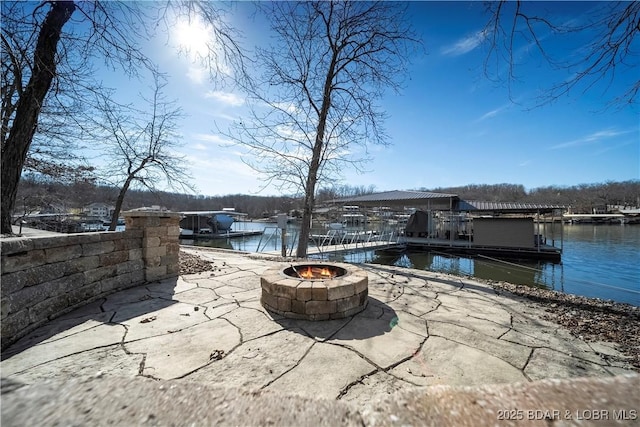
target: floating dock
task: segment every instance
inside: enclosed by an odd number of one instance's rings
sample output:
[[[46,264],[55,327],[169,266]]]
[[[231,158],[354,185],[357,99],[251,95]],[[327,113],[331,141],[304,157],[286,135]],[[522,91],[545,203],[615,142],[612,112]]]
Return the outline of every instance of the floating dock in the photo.
[[[217,239],[224,239],[244,237],[255,236],[263,234],[263,230],[248,230],[246,231],[232,231],[217,233],[200,233],[184,234],[180,234],[179,238],[182,240],[186,240]]]
[[[516,259],[532,259],[543,260],[557,263],[561,262],[562,249],[556,247],[544,244],[540,244],[532,248],[519,247],[497,246],[480,245],[458,240],[451,241],[442,239],[420,238],[412,238],[406,237],[401,239],[401,243],[405,243],[407,251],[435,251],[447,253],[454,255],[484,255],[497,258]]]

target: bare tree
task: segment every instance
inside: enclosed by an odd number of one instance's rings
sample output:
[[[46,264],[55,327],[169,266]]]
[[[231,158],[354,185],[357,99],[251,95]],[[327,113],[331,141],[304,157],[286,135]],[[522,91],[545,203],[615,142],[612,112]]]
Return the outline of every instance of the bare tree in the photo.
[[[177,20],[200,18],[211,27],[211,39],[207,44],[207,50],[197,58],[209,71],[214,82],[237,71],[235,77],[244,75],[244,58],[233,38],[234,30],[222,19],[220,3],[192,1],[169,2],[89,1],[63,1],[19,2],[1,1],[2,99],[0,138],[2,146],[2,205],[0,227],[2,233],[11,233],[11,214],[14,208],[17,189],[23,169],[28,168],[45,174],[66,173],[78,169],[72,163],[75,144],[91,138],[95,129],[90,127],[92,117],[99,106],[87,101],[100,98],[108,92],[95,78],[95,64],[120,70],[127,75],[135,77],[139,70],[152,69],[153,65],[139,43],[160,31],[168,32]]]
[[[568,77],[550,86],[538,100],[540,105],[551,102],[575,90],[589,91],[595,88],[598,83],[604,83],[603,93],[610,89],[611,82],[625,74],[633,76],[623,93],[610,94],[611,103],[620,106],[636,103],[640,85],[637,73],[639,66],[640,2],[620,2],[576,3],[575,7],[587,8],[584,16],[576,17],[574,12],[572,18],[559,22],[544,12],[545,5],[553,7],[552,3],[498,1],[486,3],[490,19],[483,31],[489,50],[485,63],[485,71],[491,76],[493,67],[500,71],[506,63],[508,69],[506,73],[510,89],[512,82],[518,79],[517,68],[521,53],[525,50],[529,53],[537,51],[547,63]],[[559,41],[573,41],[574,52],[563,51],[560,57],[554,54],[549,45]]]
[[[107,163],[102,174],[105,181],[116,185],[119,189],[109,231],[115,230],[127,191],[136,183],[151,190],[156,190],[161,182],[166,182],[170,188],[186,188],[189,177],[184,159],[173,150],[181,145],[177,129],[178,123],[182,116],[181,110],[176,105],[175,101],[168,101],[162,91],[166,84],[161,75],[153,73],[152,97],[147,98],[142,96],[147,108],[137,110],[131,106],[116,105],[109,100],[102,100],[103,121],[98,122],[105,130],[104,143]]]
[[[27,85],[22,89],[22,79],[13,81],[12,89],[21,92],[15,103],[8,94],[4,94],[3,107],[8,109],[6,114],[14,114],[14,118],[9,131],[9,120],[3,117],[2,122],[2,163],[1,167],[2,181],[2,219],[1,228],[2,233],[11,233],[11,212],[14,206],[17,192],[17,188],[30,144],[36,131],[38,116],[45,97],[48,92],[56,72],[56,54],[62,28],[70,18],[75,9],[73,2],[57,2],[52,5],[50,10],[45,17],[38,35],[33,57],[33,65]],[[17,68],[24,63],[24,56],[11,58],[11,62],[15,63]],[[3,89],[9,86],[3,77]],[[5,128],[8,135],[5,140]],[[3,54],[3,64],[5,59]]]
[[[227,136],[248,150],[255,160],[247,160],[248,164],[266,177],[265,186],[274,183],[284,190],[292,190],[304,195],[301,230],[297,248],[297,257],[306,257],[312,213],[315,202],[317,184],[338,177],[343,167],[361,170],[368,156],[367,145],[371,143],[386,144],[388,140],[383,127],[385,113],[378,103],[385,89],[398,90],[405,74],[410,48],[419,46],[405,18],[406,5],[390,2],[320,1],[316,2],[275,2],[262,5],[275,33],[275,43],[267,48],[257,48],[256,69],[262,73],[253,87],[247,88],[250,96],[250,116],[237,123]]]

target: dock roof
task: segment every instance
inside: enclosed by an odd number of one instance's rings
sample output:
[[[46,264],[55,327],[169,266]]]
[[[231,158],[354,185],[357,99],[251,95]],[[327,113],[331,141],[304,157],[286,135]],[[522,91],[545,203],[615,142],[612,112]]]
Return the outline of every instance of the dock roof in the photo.
[[[391,191],[362,195],[363,196],[350,197],[332,200],[334,203],[362,205],[367,206],[380,205],[411,206],[415,207],[419,206],[430,205],[436,209],[451,209],[457,211],[491,212],[514,213],[548,213],[558,209],[564,210],[566,207],[562,205],[534,203],[477,201],[467,201],[460,199],[456,194],[416,191],[403,191],[396,190]]]
[[[561,205],[534,203],[510,202],[471,201],[460,200],[454,210],[461,211],[477,211],[492,212],[515,213],[526,213],[537,212],[544,213],[559,209],[563,210],[567,208]]]
[[[398,205],[399,204],[407,205],[423,203],[429,201],[441,201],[455,199],[459,197],[454,194],[441,193],[418,191],[406,191],[394,190],[390,191],[363,195],[362,196],[350,197],[332,200],[336,203],[350,203],[364,205],[381,204],[381,203]]]

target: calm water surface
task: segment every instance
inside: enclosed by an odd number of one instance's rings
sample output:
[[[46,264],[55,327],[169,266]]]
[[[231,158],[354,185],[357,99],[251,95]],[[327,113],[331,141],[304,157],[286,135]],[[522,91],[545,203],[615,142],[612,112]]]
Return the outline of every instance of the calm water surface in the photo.
[[[640,306],[640,225],[603,225],[576,224],[564,226],[564,248],[561,264],[555,264],[542,261],[502,261],[480,256],[467,258],[434,252],[409,253],[395,257],[381,256],[372,251],[332,254],[328,259],[354,263],[374,263],[449,273],[547,288],[569,293],[618,301]],[[236,223],[233,228],[241,230],[266,228],[264,235],[245,238],[197,241],[195,244],[254,252],[280,250],[280,235],[273,235],[274,224],[248,223]],[[297,237],[297,228],[293,225],[286,233],[291,238]],[[184,245],[194,241],[182,241]]]

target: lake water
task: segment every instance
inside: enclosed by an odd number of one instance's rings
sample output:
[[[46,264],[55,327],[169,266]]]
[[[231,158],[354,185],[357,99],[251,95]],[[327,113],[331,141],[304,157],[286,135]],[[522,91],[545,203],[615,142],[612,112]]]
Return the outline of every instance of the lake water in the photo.
[[[640,225],[612,225],[568,224],[564,226],[562,263],[557,264],[541,261],[502,261],[480,256],[476,257],[458,257],[436,252],[407,253],[396,257],[381,256],[372,251],[331,254],[327,259],[355,263],[375,263],[471,276],[480,278],[541,287],[584,296],[608,299],[640,306]],[[276,224],[250,223],[235,223],[234,230],[266,229],[262,236],[216,240],[198,240],[196,244],[251,252],[280,250],[280,235],[274,234]],[[297,237],[297,227],[291,226],[286,233],[290,238]],[[194,241],[182,241],[184,245]]]

